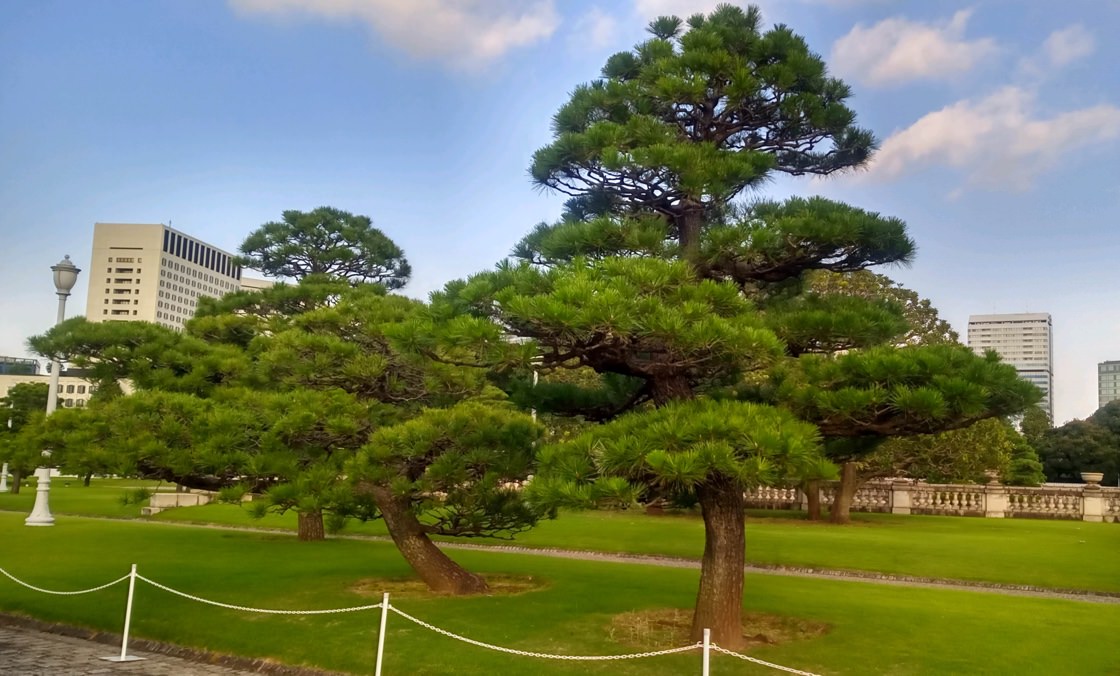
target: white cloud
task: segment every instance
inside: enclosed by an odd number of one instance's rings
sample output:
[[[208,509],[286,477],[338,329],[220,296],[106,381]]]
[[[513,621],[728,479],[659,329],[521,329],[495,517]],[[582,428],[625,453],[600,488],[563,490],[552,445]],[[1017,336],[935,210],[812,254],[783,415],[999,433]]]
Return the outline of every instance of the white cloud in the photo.
[[[582,48],[601,49],[614,43],[618,29],[617,22],[615,18],[598,7],[593,7],[577,20],[573,26],[572,41]]]
[[[635,12],[644,17],[653,18],[660,16],[674,15],[682,18],[686,18],[697,13],[710,13],[720,4],[724,4],[727,0],[634,0],[634,6]]]
[[[387,42],[415,57],[438,60],[460,67],[478,67],[495,60],[514,48],[526,46],[547,38],[556,30],[561,20],[551,0],[537,0],[531,3],[514,0],[228,0],[235,9],[246,14],[265,14],[278,16],[309,15],[331,20],[354,20],[363,22]]]
[[[966,170],[969,183],[993,188],[1028,189],[1038,175],[1058,164],[1067,154],[1080,149],[1120,138],[1120,107],[1104,104],[1062,113],[1044,119],[1035,110],[1036,94],[1018,87],[1006,87],[979,101],[964,100],[924,116],[908,128],[892,134],[873,158],[868,174],[870,178],[891,179],[932,166],[940,165]]]
[[[890,18],[868,27],[858,24],[846,35],[838,40],[833,47],[830,63],[839,74],[877,86],[891,85],[919,79],[945,79],[970,70],[980,61],[997,50],[994,40],[985,38],[970,41],[963,38],[972,10],[960,10],[949,21],[938,24],[925,24],[901,18]]]
[[[1058,67],[1064,66],[1070,63],[1093,53],[1096,47],[1094,37],[1083,25],[1075,24],[1054,32],[1044,42],[1043,49],[1051,64]]]

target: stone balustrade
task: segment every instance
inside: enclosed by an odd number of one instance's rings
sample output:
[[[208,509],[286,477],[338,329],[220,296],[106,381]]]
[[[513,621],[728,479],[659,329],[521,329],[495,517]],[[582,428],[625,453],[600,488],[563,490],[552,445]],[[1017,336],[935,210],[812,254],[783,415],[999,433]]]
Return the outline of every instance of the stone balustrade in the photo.
[[[1120,523],[1120,489],[1091,484],[1081,485],[1045,485],[1041,487],[1015,487],[996,484],[932,484],[897,479],[870,481],[861,486],[853,498],[851,511],[867,512],[1008,518],[1034,518],[1097,521]],[[791,487],[760,487],[747,493],[747,503],[750,508],[804,510],[808,499],[801,490]],[[832,505],[835,485],[826,484],[821,487],[821,505]]]

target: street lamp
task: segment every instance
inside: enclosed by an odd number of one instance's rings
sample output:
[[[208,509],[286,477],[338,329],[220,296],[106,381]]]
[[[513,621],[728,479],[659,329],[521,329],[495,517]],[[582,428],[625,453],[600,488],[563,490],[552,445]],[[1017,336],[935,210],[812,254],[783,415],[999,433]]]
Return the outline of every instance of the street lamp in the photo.
[[[53,526],[54,520],[49,508],[50,466],[42,466],[36,469],[37,485],[36,496],[32,512],[25,520],[26,526]],[[59,299],[56,321],[56,326],[65,320],[65,307],[66,301],[76,283],[80,270],[72,263],[68,255],[57,264],[51,267],[57,295]],[[46,412],[48,416],[53,413],[57,406],[59,382],[61,364],[55,359],[51,364],[51,373]],[[43,450],[43,458],[49,458],[50,450]]]

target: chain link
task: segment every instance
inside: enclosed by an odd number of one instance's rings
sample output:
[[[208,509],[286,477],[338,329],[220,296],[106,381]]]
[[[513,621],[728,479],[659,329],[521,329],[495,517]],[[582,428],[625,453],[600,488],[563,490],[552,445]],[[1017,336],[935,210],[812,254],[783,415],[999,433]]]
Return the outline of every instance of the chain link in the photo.
[[[701,648],[702,644],[696,643],[681,647],[649,652],[617,655],[595,656],[564,655],[525,651],[493,645],[458,635],[418,619],[390,605],[389,610],[414,623],[429,630],[460,641],[480,647],[504,653],[549,659],[573,661],[605,661],[635,659],[680,653],[691,651]]]
[[[376,604],[336,609],[310,610],[263,609],[229,604],[210,600],[180,591],[154,581],[138,574],[137,578],[157,588],[175,595],[191,600],[210,605],[234,610],[259,613],[283,615],[314,615],[344,613],[376,609],[381,607],[380,603]]]
[[[35,591],[48,594],[65,596],[74,595],[79,595],[99,591],[110,587],[128,579],[130,575],[126,575],[118,579],[103,585],[89,589],[74,591],[58,591],[43,589],[29,584],[17,578],[2,568],[0,568],[0,574],[2,574],[18,584]]]
[[[713,643],[709,643],[712,650],[750,662],[800,676],[818,676],[820,675],[787,667],[744,655],[723,648]]]

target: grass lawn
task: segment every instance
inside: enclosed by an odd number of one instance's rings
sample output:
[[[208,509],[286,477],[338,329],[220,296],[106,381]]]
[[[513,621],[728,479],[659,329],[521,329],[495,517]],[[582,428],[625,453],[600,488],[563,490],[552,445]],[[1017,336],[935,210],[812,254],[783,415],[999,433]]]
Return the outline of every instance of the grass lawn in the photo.
[[[747,558],[749,563],[858,570],[931,577],[1113,592],[1120,592],[1120,524],[1035,520],[857,514],[855,524],[843,527],[808,522],[784,512],[753,512],[747,526]],[[648,516],[639,511],[566,513],[518,536],[512,544],[529,547],[637,553],[699,558],[703,549],[703,524],[697,515]],[[95,479],[92,487],[82,487],[80,481],[53,481],[51,503],[54,513],[138,517],[140,506],[119,503],[127,487],[156,484],[152,482]],[[168,510],[153,517],[158,520],[295,530],[295,514],[270,515],[260,520],[253,519],[239,505],[216,505]],[[20,495],[0,494],[0,508],[30,512],[34,491],[27,487]],[[349,524],[345,534],[386,535],[383,523]],[[507,541],[471,540],[478,543],[511,544]]]
[[[1111,674],[1120,672],[1120,655],[1109,648],[1110,627],[1120,626],[1120,606],[931,589],[911,589],[850,582],[751,575],[747,579],[746,608],[827,623],[832,629],[826,635],[751,651],[756,657],[824,674]],[[408,570],[391,544],[347,540],[303,544],[288,536],[200,529],[171,528],[161,524],[59,517],[55,528],[24,528],[22,514],[0,513],[0,567],[35,585],[69,591],[104,583],[126,573],[130,563],[137,563],[141,574],[178,589],[225,602],[271,608],[332,608],[376,602],[380,595],[362,596],[352,590],[362,579],[407,577]],[[394,597],[394,605],[434,624],[474,638],[520,649],[580,654],[608,654],[634,651],[611,640],[607,632],[612,615],[643,608],[692,607],[697,571],[637,565],[561,560],[529,555],[454,552],[454,557],[480,573],[532,576],[544,581],[544,588],[518,595],[469,598]],[[138,583],[133,635],[220,651],[359,673],[371,673],[378,620],[377,612],[316,616],[252,615],[204,606]],[[699,654],[610,663],[564,663],[498,654],[446,639],[390,615],[385,674],[490,674],[499,673],[644,675],[699,672]],[[58,597],[32,592],[0,577],[0,608],[49,620],[119,631],[123,618],[125,585],[84,596]],[[777,673],[719,656],[713,662],[712,675]]]

